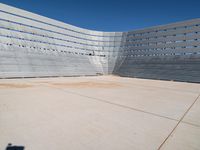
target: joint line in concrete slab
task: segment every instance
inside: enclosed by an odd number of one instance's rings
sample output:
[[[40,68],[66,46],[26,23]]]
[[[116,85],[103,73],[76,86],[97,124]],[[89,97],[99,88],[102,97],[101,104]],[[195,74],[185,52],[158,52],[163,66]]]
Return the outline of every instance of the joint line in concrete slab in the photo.
[[[71,91],[60,88],[58,88],[51,86],[53,88],[60,90],[64,92],[70,93],[76,95],[77,95],[91,99],[101,102],[102,102],[113,105],[123,108],[126,108],[127,109],[136,111],[144,113],[155,116],[171,120],[175,121],[179,121],[179,120],[172,118],[164,116],[154,113],[146,111],[131,107],[115,103],[102,99],[96,98],[81,94]],[[49,88],[49,85],[48,86]]]
[[[200,94],[199,94],[192,104],[190,106],[183,115],[176,125],[170,133],[161,144],[158,148],[158,150],[160,150],[163,146],[165,143],[173,133],[181,122],[182,122],[183,118],[185,117],[192,107],[196,102],[200,96]]]

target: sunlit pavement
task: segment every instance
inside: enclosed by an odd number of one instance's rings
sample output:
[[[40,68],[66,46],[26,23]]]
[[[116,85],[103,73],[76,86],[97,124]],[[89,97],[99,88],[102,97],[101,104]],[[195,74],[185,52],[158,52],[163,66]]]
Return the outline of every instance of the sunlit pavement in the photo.
[[[95,77],[71,77],[49,78],[8,79],[0,79],[0,150],[4,150],[9,143],[20,146],[24,146],[26,150],[141,150],[154,150],[159,149],[174,150],[195,150],[200,149],[200,84],[179,82],[117,77],[118,76],[99,76]]]

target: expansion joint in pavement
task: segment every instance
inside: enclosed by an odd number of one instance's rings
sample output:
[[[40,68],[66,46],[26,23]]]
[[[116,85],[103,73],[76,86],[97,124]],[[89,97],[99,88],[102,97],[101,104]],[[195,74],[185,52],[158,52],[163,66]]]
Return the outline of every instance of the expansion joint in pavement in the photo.
[[[130,110],[135,111],[141,112],[147,114],[152,115],[154,116],[163,118],[175,121],[179,121],[179,120],[172,118],[161,115],[154,113],[142,110],[132,107],[131,107],[124,105],[111,102],[103,99],[91,97],[91,96],[84,95],[79,93],[75,92],[60,88],[55,87],[48,85],[46,86],[50,87],[49,86],[53,88],[57,89],[64,92],[76,95],[83,97],[90,98],[88,99],[96,100],[96,101],[105,103],[116,106]]]
[[[158,150],[160,150],[163,146],[165,143],[173,133],[179,125],[190,110],[197,101],[200,96],[200,94],[199,94],[194,101],[186,111],[176,125],[172,130],[170,133],[161,144],[158,148]],[[186,123],[188,122],[184,122],[182,123]]]

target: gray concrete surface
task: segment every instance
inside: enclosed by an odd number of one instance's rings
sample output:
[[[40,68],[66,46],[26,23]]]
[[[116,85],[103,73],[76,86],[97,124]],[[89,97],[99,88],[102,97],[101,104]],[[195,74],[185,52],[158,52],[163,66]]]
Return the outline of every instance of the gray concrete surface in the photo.
[[[200,18],[158,26],[151,27],[143,29],[124,32],[106,32],[90,30],[81,28],[58,21],[33,13],[20,9],[0,3],[0,78],[31,77],[73,76],[92,75],[97,75],[101,74],[106,75],[110,74],[131,77],[183,81],[200,82]]]
[[[196,150],[200,149],[200,110],[200,100],[199,96],[200,92],[200,84],[179,82],[152,80],[119,77],[115,76],[101,76],[97,77],[40,78],[20,79],[0,79],[0,149],[4,150],[8,143],[25,146],[25,150],[121,150],[154,150],[158,149],[167,150]]]

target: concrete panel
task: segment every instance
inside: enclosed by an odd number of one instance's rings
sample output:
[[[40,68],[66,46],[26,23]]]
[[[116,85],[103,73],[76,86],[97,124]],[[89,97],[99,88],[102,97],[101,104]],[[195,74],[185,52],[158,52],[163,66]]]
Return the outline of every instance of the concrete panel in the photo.
[[[200,147],[199,136],[200,138],[200,127],[198,127],[182,123],[180,123],[176,130],[174,132],[169,138],[166,142],[161,148],[161,150],[170,150],[174,149],[179,150],[198,150]]]
[[[197,96],[200,92],[200,84],[179,82],[161,81],[131,78],[125,78],[113,76],[78,77],[38,78],[14,79],[1,79],[0,84],[0,134],[0,149],[5,149],[8,143],[25,146],[25,150],[30,150],[34,149],[41,150],[47,149],[52,150],[58,149],[63,150],[69,149],[78,150],[86,150],[90,149],[101,150],[103,149],[108,150],[114,149],[115,150],[144,150],[148,149],[152,150],[159,149],[179,149],[188,150],[199,149],[200,128],[198,124],[198,117],[200,112],[198,110],[199,100],[190,108],[195,100],[194,96]],[[141,105],[135,105],[135,109],[131,109],[132,105],[128,104],[128,100],[137,103],[141,101],[146,108],[153,108],[157,114],[141,110]],[[183,116],[175,119],[164,116],[172,116]],[[123,104],[127,103],[128,105],[122,105],[117,103],[121,101]],[[85,93],[78,93],[81,91],[86,91]],[[164,110],[166,114],[163,116]],[[91,95],[87,91],[90,91]]]
[[[95,88],[83,88],[85,89],[80,88],[64,86],[60,88],[69,92],[73,92],[84,96],[93,98],[98,97],[98,99],[109,103],[114,103],[114,104],[126,107],[126,108],[135,110],[135,109],[160,116],[161,116],[177,120],[179,120],[187,109],[188,109],[195,100],[199,94],[200,86],[195,87],[198,89],[195,93],[188,90],[190,89],[185,90],[177,88],[176,90],[169,88],[163,88],[159,85],[155,87],[151,86],[151,82],[150,84],[145,83],[145,86],[134,83],[136,82],[129,81],[128,83],[120,82],[116,80],[112,80],[115,82],[111,82],[106,80],[101,80],[98,82],[102,82],[106,84],[106,82],[110,83],[111,84],[116,83],[120,86],[117,86],[112,88],[102,89],[97,91]],[[198,112],[195,114],[199,114]],[[92,80],[91,78],[90,81]],[[56,87],[58,86],[53,86]]]
[[[191,109],[190,108],[190,112],[184,117],[183,121],[189,123],[199,126],[200,126],[200,114],[199,116],[200,112],[200,98],[198,98],[198,99]]]
[[[4,149],[6,145],[10,142],[14,144],[20,144],[24,145],[26,150],[36,149],[39,150],[47,149],[49,150],[58,149],[62,150],[71,149],[77,150],[100,149],[110,150],[111,149],[119,150],[124,149],[128,150],[137,149],[157,149],[160,144],[177,123],[176,121],[138,111],[131,110],[121,107],[82,96],[75,94],[69,93],[53,87],[49,83],[68,83],[77,82],[80,84],[89,80],[89,78],[84,77],[75,79],[70,78],[38,79],[1,80],[0,89],[1,106],[0,115],[0,134],[0,149]],[[99,90],[97,82],[97,86],[88,84],[87,84],[82,88],[87,88],[87,86],[94,86],[95,90]],[[104,83],[100,83],[101,88],[109,88]],[[98,80],[98,76],[94,79]]]

